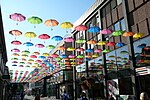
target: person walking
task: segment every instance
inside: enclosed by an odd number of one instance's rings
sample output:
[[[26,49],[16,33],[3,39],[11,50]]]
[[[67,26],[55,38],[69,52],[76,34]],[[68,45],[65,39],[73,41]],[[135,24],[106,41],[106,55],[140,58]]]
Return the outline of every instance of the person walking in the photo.
[[[65,89],[64,92],[62,96],[62,99],[60,100],[68,100],[69,99],[69,95],[67,93]]]

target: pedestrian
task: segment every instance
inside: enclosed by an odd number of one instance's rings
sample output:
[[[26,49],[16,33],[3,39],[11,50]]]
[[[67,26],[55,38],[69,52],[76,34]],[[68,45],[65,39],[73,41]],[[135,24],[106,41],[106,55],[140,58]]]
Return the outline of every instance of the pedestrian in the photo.
[[[148,100],[148,94],[146,92],[142,92],[140,95],[140,100]]]
[[[36,95],[34,100],[40,100],[40,95],[38,94]]]
[[[82,91],[80,100],[88,100],[86,96],[86,91]]]
[[[64,92],[62,96],[62,99],[60,100],[68,100],[69,99],[69,95],[67,93],[65,89]]]

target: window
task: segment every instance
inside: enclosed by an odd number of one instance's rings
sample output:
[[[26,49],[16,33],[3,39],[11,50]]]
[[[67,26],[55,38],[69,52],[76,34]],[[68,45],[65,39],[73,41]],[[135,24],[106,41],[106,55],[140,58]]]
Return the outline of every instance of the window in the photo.
[[[116,22],[114,26],[115,30],[120,30],[120,26],[118,21],[117,24]]]
[[[121,28],[124,32],[125,29],[126,31],[125,22],[123,18],[120,22],[121,26]]]
[[[122,0],[117,0],[117,5],[120,5],[122,2]]]
[[[116,0],[112,0],[111,3],[111,9],[112,9],[116,8],[117,4]]]
[[[109,12],[110,14],[110,2],[106,7],[106,16]]]
[[[101,16],[102,18],[105,17],[106,13],[105,12],[105,7],[103,7],[101,11]]]

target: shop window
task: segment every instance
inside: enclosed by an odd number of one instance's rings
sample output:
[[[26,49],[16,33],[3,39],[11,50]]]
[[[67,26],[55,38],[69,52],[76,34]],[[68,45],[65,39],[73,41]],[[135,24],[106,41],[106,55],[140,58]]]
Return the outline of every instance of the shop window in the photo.
[[[120,5],[122,2],[122,0],[117,0],[117,5]]]
[[[111,9],[115,9],[117,5],[117,4],[116,0],[112,0],[111,3]]]
[[[120,23],[118,22],[114,24],[115,31],[116,30],[120,30]]]
[[[124,30],[122,31],[126,30],[125,23],[124,19],[123,18],[120,22],[121,26],[121,30]]]

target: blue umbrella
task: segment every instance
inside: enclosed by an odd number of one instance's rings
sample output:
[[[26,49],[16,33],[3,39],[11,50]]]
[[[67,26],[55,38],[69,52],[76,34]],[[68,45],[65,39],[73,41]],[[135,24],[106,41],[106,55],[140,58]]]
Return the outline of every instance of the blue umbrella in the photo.
[[[56,41],[60,41],[64,39],[60,36],[55,36],[51,38]]]
[[[26,42],[22,45],[29,46],[33,46],[34,44],[30,42]]]
[[[100,32],[100,28],[97,26],[93,26],[94,27],[90,27],[88,30],[88,32],[93,33],[95,33]]]
[[[43,59],[47,58],[44,56],[39,56],[38,58]]]
[[[87,49],[86,52],[94,52],[94,50],[92,49]]]
[[[65,54],[60,55],[61,58],[67,58],[67,55]]]
[[[54,66],[52,64],[48,63],[45,65],[49,67]]]
[[[125,44],[123,42],[119,42],[118,44],[117,42],[115,46],[120,47],[124,46]]]
[[[146,46],[146,44],[142,43],[144,44],[141,44],[136,47],[141,48],[147,47]]]
[[[11,65],[14,66],[18,66],[15,64]]]
[[[85,58],[85,61],[90,61],[92,59],[89,58]]]

